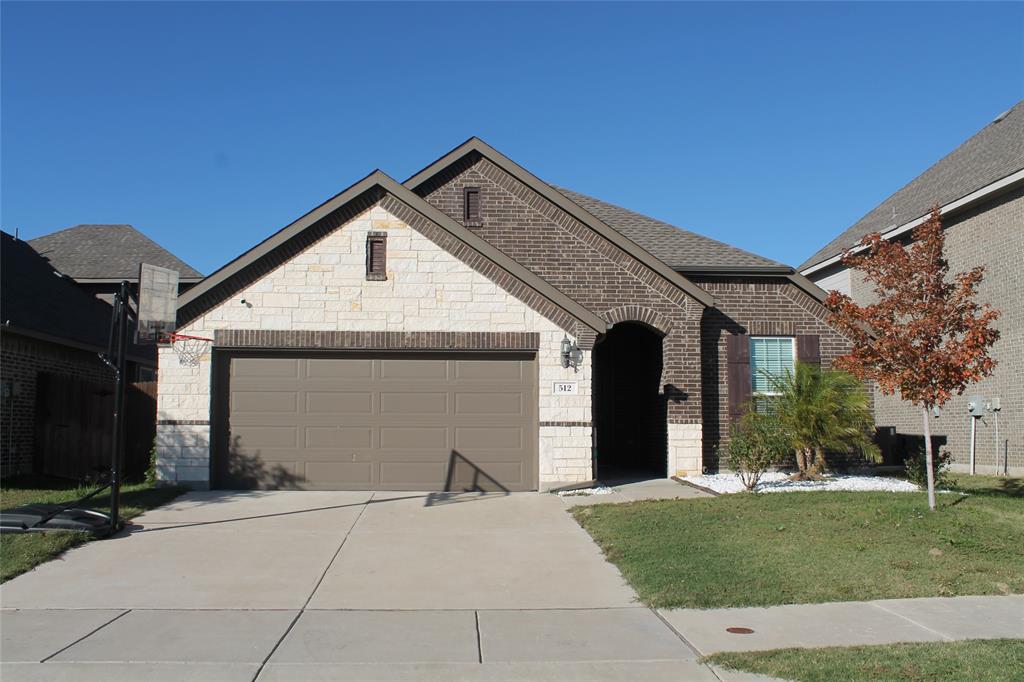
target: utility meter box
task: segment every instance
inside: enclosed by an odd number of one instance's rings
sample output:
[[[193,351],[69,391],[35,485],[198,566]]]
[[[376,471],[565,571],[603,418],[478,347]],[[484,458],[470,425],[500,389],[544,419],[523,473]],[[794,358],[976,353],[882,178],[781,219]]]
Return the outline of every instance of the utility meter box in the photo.
[[[972,417],[978,418],[983,417],[985,412],[984,405],[984,398],[981,396],[971,396],[968,400],[967,405],[969,412]]]

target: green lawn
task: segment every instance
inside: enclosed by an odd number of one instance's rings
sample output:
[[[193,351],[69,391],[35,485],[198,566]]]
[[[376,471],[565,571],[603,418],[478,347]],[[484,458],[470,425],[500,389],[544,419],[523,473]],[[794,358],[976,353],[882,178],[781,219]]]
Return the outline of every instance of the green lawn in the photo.
[[[803,682],[864,681],[878,682],[885,681],[930,682],[940,680],[971,680],[975,682],[992,682],[1020,680],[1024,669],[1024,640],[974,640],[969,641],[902,644],[877,646],[837,647],[813,649],[785,649],[762,652],[724,653],[713,655],[704,660],[723,667]]]
[[[0,535],[0,582],[6,581],[44,562],[55,558],[67,550],[89,540],[88,534],[51,532],[16,535]],[[22,476],[3,481],[0,491],[0,508],[7,509],[31,503],[58,503],[76,501],[94,488],[90,487],[81,488],[64,480],[32,476]],[[130,484],[122,488],[121,516],[127,520],[149,509],[165,504],[184,492],[180,487],[157,487],[147,484]],[[86,504],[92,508],[107,511],[109,502],[109,494],[104,492]]]
[[[1024,480],[961,476],[958,487],[970,494],[941,494],[937,512],[928,512],[924,493],[808,492],[724,495],[713,498],[643,502],[573,508],[573,515],[594,538],[648,606],[710,608],[954,595],[1024,593]]]

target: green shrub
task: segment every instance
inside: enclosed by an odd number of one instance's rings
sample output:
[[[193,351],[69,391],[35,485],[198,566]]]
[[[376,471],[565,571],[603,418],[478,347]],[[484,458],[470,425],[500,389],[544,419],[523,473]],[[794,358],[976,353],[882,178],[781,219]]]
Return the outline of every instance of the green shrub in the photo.
[[[767,470],[791,453],[790,441],[781,423],[775,415],[748,412],[733,430],[726,446],[726,458],[731,469],[735,471],[747,490],[753,490]]]
[[[149,454],[149,465],[146,470],[144,476],[144,482],[149,485],[156,485],[156,461],[157,457],[155,440]]]
[[[927,488],[927,479],[926,456],[922,440],[921,446],[907,452],[907,457],[904,461],[907,479],[922,488]],[[933,472],[934,484],[936,488],[945,487],[956,485],[956,481],[949,476],[949,470],[952,460],[952,455],[946,450],[937,450],[933,457]]]

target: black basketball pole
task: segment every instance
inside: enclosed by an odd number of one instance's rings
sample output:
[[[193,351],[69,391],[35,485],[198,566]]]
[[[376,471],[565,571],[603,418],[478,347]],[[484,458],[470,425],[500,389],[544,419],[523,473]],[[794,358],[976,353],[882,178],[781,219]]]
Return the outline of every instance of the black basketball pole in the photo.
[[[111,457],[111,493],[110,506],[111,534],[117,532],[122,526],[120,516],[120,490],[124,457],[125,435],[125,416],[124,412],[126,403],[127,379],[126,375],[127,365],[129,306],[129,284],[126,280],[121,282],[119,293],[115,297],[114,324],[117,338],[111,337],[111,344],[114,355],[112,359],[115,371],[115,399],[113,421],[113,449]]]

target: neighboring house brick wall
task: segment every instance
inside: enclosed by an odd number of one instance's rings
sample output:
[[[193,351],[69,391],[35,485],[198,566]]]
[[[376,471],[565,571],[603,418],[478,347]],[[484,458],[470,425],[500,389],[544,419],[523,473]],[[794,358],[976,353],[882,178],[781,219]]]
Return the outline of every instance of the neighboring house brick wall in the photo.
[[[734,334],[777,336],[818,335],[822,367],[829,368],[834,358],[849,350],[849,342],[826,324],[827,312],[821,304],[784,279],[769,279],[693,277],[694,281],[715,297],[718,307],[706,309],[702,325],[702,356],[704,425],[703,461],[708,470],[713,471],[725,466],[719,455],[720,448],[728,438],[730,426],[728,402],[727,362],[727,335]]]
[[[669,474],[700,472],[701,391],[700,370],[700,318],[704,307],[673,284],[589,228],[578,221],[485,158],[480,157],[458,169],[427,190],[426,200],[462,224],[464,187],[480,187],[481,223],[467,227],[576,301],[608,320],[620,320],[623,305],[649,311],[647,319],[655,319],[671,326],[663,341],[664,364],[661,385],[673,387],[668,405],[668,438]]]
[[[212,338],[218,330],[272,330],[422,332],[538,332],[540,451],[539,475],[541,487],[591,479],[591,369],[589,352],[579,373],[561,367],[560,344],[563,334],[575,332],[559,327],[377,204],[178,331]],[[161,480],[183,482],[199,488],[209,482],[210,432],[209,421],[212,353],[205,354],[197,367],[181,366],[171,348],[161,348],[159,365],[158,438],[158,475]],[[368,231],[387,232],[387,281],[367,281],[365,275],[365,244]],[[579,381],[579,395],[555,397],[551,392],[554,381]],[[239,303],[244,298],[252,307]]]
[[[945,448],[953,455],[956,470],[965,470],[969,466],[970,432],[971,426],[966,403],[970,396],[979,395],[988,400],[997,396],[1001,399],[1002,409],[999,415],[999,446],[995,440],[995,418],[991,414],[977,422],[976,463],[980,472],[1002,471],[1004,447],[1008,447],[1009,468],[1018,472],[1024,471],[1024,294],[1024,189],[1017,189],[945,222],[945,254],[953,274],[981,265],[986,267],[985,278],[978,290],[978,300],[989,303],[1002,313],[996,325],[1002,335],[990,352],[998,363],[994,375],[969,387],[962,396],[956,396],[946,404],[940,417],[932,419],[931,432],[948,440]],[[894,427],[900,434],[923,435],[921,410],[901,400],[898,395],[885,396],[875,389],[875,421],[879,427]],[[859,271],[851,272],[852,296],[860,305],[875,301],[874,293]]]
[[[112,373],[102,362],[95,353],[22,336],[4,331],[0,345],[0,381],[5,387],[5,396],[0,401],[0,476],[32,472],[35,454],[37,378],[41,371],[96,382],[113,382]],[[8,385],[12,395],[6,395]]]

